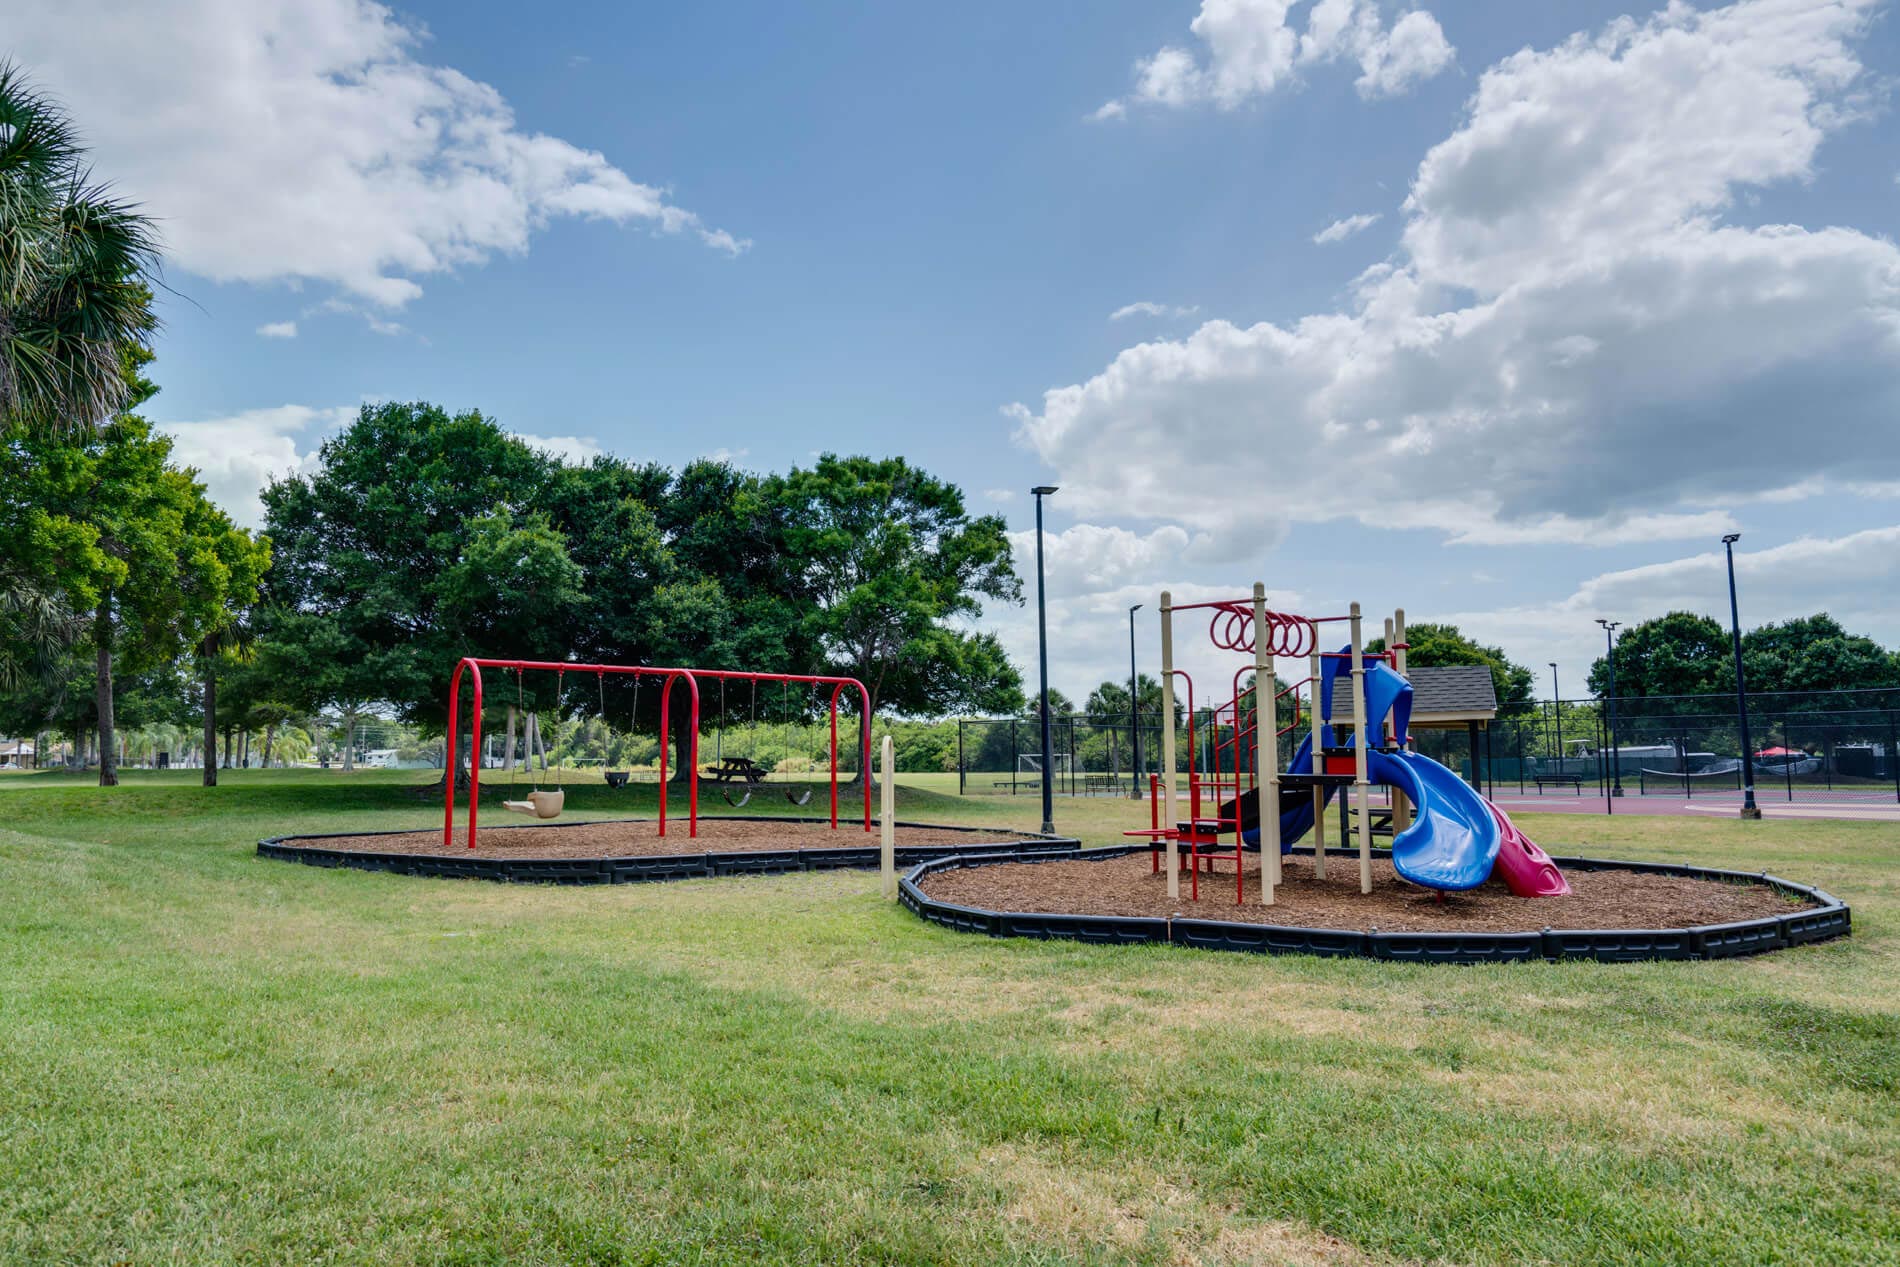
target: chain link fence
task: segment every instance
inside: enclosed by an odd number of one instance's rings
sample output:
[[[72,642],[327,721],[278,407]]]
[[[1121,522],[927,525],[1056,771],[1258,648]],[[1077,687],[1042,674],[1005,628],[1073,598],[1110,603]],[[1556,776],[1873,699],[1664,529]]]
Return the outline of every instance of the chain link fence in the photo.
[[[1412,746],[1493,793],[1586,796],[1622,789],[1622,795],[1741,800],[1744,772],[1740,719],[1732,694],[1628,698],[1534,702],[1505,709],[1473,738],[1468,728],[1414,728]],[[1845,804],[1900,804],[1900,689],[1750,694],[1749,701],[1749,766],[1758,800]],[[1158,714],[1108,716],[1077,713],[1051,718],[1051,789],[1064,796],[1143,796],[1160,771],[1162,720]],[[964,795],[1039,795],[1044,777],[1039,720],[1033,717],[963,719],[957,723],[958,790]],[[1233,772],[1232,719],[1201,708],[1176,726],[1176,772],[1186,773],[1190,750],[1197,770]],[[1281,768],[1309,722],[1282,700],[1279,719]],[[1241,768],[1250,769],[1250,742],[1241,744]],[[1608,735],[1613,711],[1616,742]]]
[[[1734,695],[1698,695],[1534,703],[1503,712],[1483,734],[1479,768],[1486,785],[1533,793],[1602,794],[1606,786],[1627,796],[1741,799],[1745,773],[1740,717]],[[1900,804],[1900,689],[1869,690],[1751,693],[1748,702],[1749,752],[1746,773],[1752,774],[1757,799],[1790,802]],[[1607,734],[1613,719],[1615,742]]]

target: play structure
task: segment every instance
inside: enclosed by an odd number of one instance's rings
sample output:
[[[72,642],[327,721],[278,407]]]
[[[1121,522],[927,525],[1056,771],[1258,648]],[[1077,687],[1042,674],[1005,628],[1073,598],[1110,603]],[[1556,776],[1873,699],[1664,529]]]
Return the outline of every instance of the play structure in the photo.
[[[675,688],[684,689],[689,722],[684,734],[689,838],[698,835],[702,682],[719,686],[722,704],[728,683],[745,683],[752,694],[751,714],[756,720],[758,683],[773,683],[788,691],[795,685],[825,695],[829,722],[829,817],[833,831],[839,824],[839,709],[841,696],[854,690],[859,707],[858,766],[863,796],[863,831],[872,831],[870,763],[871,709],[867,690],[858,680],[846,677],[648,666],[533,661],[466,657],[458,661],[450,677],[445,764],[447,771],[443,845],[453,844],[458,786],[461,688],[465,674],[471,682],[470,749],[476,758],[468,762],[466,848],[476,849],[481,770],[484,669],[514,672],[517,705],[522,699],[524,673],[554,673],[557,700],[563,698],[568,674],[594,675],[601,716],[606,720],[606,678],[630,677],[636,691],[631,712],[637,723],[639,684],[657,680],[659,692],[658,835],[668,834],[668,755]],[[765,784],[766,771],[748,758],[724,758],[702,775],[718,784],[727,803],[740,808]],[[558,819],[565,806],[564,788],[542,789],[537,782],[524,798],[504,800],[505,809],[541,820]],[[796,806],[809,803],[813,791],[808,787],[785,789],[786,799]],[[608,787],[625,787],[630,771],[603,771]],[[530,753],[539,741],[538,727],[530,717],[525,736]]]
[[[1408,747],[1413,690],[1407,676],[1403,610],[1386,623],[1384,651],[1366,651],[1360,603],[1353,602],[1346,616],[1310,617],[1271,610],[1259,583],[1250,599],[1175,605],[1168,591],[1160,595],[1162,716],[1174,716],[1176,679],[1187,688],[1189,818],[1169,824],[1178,804],[1174,727],[1163,726],[1160,786],[1150,830],[1127,834],[1149,838],[1156,870],[1166,860],[1168,897],[1179,898],[1182,854],[1187,853],[1191,898],[1198,901],[1200,875],[1222,860],[1234,863],[1236,902],[1243,900],[1243,858],[1248,851],[1260,852],[1260,901],[1270,906],[1282,881],[1282,858],[1308,830],[1315,831],[1313,862],[1316,879],[1325,876],[1328,855],[1318,832],[1334,795],[1353,801],[1361,893],[1372,892],[1372,786],[1391,790],[1392,865],[1402,879],[1441,893],[1476,888],[1496,874],[1517,897],[1560,896],[1570,890],[1558,868],[1505,814],[1453,771]],[[1195,768],[1193,678],[1174,664],[1174,619],[1184,611],[1209,611],[1208,637],[1216,649],[1248,657],[1234,670],[1229,698],[1213,710],[1210,770]],[[1347,642],[1335,652],[1322,651],[1322,625],[1347,626]],[[1287,660],[1302,663],[1307,675],[1280,687],[1275,665]],[[1279,739],[1304,734],[1283,771],[1279,766]],[[1283,699],[1292,713],[1290,724],[1279,725]]]

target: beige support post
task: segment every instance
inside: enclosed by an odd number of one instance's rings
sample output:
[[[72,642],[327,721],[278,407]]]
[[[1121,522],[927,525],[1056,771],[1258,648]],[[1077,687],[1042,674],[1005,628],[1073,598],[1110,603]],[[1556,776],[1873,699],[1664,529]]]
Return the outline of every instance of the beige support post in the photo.
[[[1406,640],[1405,614],[1403,607],[1395,610],[1392,622],[1393,636],[1388,646],[1393,649],[1394,667],[1402,676],[1406,675],[1408,655],[1404,647]],[[1393,801],[1393,826],[1395,835],[1410,826],[1412,821],[1412,809],[1409,799],[1398,788],[1392,791]]]
[[[1280,845],[1276,683],[1266,611],[1264,583],[1256,582],[1253,588],[1256,652],[1255,696],[1256,712],[1256,776],[1261,866],[1261,904],[1274,905],[1276,888],[1282,881],[1282,865]]]
[[[1172,608],[1172,593],[1164,590],[1160,596],[1160,635],[1162,714],[1162,806],[1158,821],[1163,828],[1172,828],[1177,810],[1176,791],[1176,739],[1173,718],[1175,699],[1173,683]],[[1167,895],[1171,901],[1180,897],[1179,843],[1171,834],[1166,841]]]
[[[895,900],[898,895],[898,886],[895,868],[894,837],[894,748],[892,735],[887,734],[882,737],[880,752],[880,833],[882,892],[885,900]]]
[[[1321,747],[1323,720],[1320,714],[1323,663],[1318,634],[1315,629],[1313,650],[1311,655],[1310,714],[1311,733],[1309,770],[1316,773],[1324,769],[1324,758]],[[1316,879],[1324,879],[1326,862],[1326,823],[1324,786],[1315,782],[1311,790],[1313,816],[1314,874]]]
[[[1362,893],[1371,893],[1371,871],[1369,748],[1371,740],[1366,723],[1365,668],[1363,654],[1361,606],[1355,601],[1350,606],[1350,646],[1353,706],[1355,766],[1354,792],[1358,815],[1357,832]]]

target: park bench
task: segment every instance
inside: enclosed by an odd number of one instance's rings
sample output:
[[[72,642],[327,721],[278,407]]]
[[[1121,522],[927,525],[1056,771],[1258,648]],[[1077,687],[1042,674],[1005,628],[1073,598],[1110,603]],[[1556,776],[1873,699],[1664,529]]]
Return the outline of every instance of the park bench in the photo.
[[[1541,796],[1546,785],[1570,786],[1576,789],[1578,795],[1581,795],[1582,776],[1575,774],[1542,774],[1534,776],[1534,781]]]

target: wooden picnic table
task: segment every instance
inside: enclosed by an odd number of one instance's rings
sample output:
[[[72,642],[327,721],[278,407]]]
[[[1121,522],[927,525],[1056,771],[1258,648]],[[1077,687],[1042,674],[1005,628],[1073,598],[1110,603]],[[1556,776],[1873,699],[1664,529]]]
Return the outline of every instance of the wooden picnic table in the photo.
[[[767,771],[749,758],[743,757],[723,758],[706,769],[704,776],[716,782],[729,782],[736,779],[751,783],[759,783],[765,780]]]

